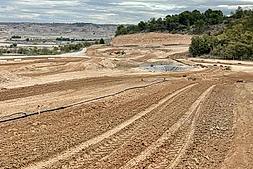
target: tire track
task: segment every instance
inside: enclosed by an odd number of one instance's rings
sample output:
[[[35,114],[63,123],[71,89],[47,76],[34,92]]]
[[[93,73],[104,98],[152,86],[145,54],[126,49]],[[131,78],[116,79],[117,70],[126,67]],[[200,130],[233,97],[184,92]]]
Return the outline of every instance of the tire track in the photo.
[[[191,85],[190,85],[178,90],[170,95],[166,97],[161,100],[156,104],[150,106],[150,107],[143,111],[137,114],[131,118],[112,129],[98,136],[86,141],[79,145],[56,156],[52,158],[47,161],[42,161],[30,166],[25,168],[26,169],[40,169],[51,166],[55,163],[59,161],[61,161],[68,158],[85,149],[92,145],[96,144],[102,141],[103,140],[108,138],[114,134],[120,131],[131,124],[135,121],[142,118],[145,115],[156,108],[157,108],[169,100],[186,90],[196,85],[197,84],[193,84]]]
[[[207,88],[202,85],[199,85],[194,88],[190,89],[185,92],[178,95],[174,98],[163,105],[156,109],[155,109],[146,116],[140,119],[144,121],[139,124],[137,120],[134,124],[119,132],[121,136],[132,131],[135,127],[136,128],[132,135],[121,142],[117,142],[118,146],[113,147],[113,146],[108,145],[110,148],[107,149],[107,151],[99,150],[102,143],[102,146],[106,140],[100,143],[98,145],[92,146],[88,149],[84,151],[79,153],[73,158],[61,163],[56,164],[55,168],[87,168],[91,169],[110,168],[120,168],[127,161],[134,157],[133,155],[141,152],[149,145],[163,134],[165,130],[178,121],[184,113],[186,113],[188,109],[193,103]],[[113,139],[113,137],[117,137],[118,133],[110,138]],[[181,105],[183,101],[188,104]],[[195,88],[200,89],[197,93]],[[100,156],[97,154],[99,152]],[[93,151],[95,148],[95,152]]]
[[[162,149],[160,148],[153,154],[150,156],[152,159],[156,159],[150,164],[149,164],[147,168],[157,169],[164,168],[168,167],[170,161],[175,161],[182,158],[181,157],[176,155],[182,153],[184,150],[184,146],[188,145],[187,142],[188,140],[190,144],[191,133],[195,133],[193,132],[191,132],[193,128],[192,121],[193,121],[194,113],[185,123],[184,125],[180,127],[178,131],[168,140],[165,142]],[[136,168],[137,168],[142,165],[141,164],[135,167]]]
[[[194,130],[196,118],[194,116],[194,118],[191,125],[190,124],[190,129],[187,133],[184,139],[180,139],[182,140],[182,143],[179,142],[177,146],[175,147],[180,150],[176,153],[178,153],[178,155],[175,155],[174,153],[170,154],[173,155],[175,156],[174,159],[171,162],[168,167],[165,168],[168,169],[173,169],[180,161],[186,150],[190,144],[192,140],[193,135],[195,130]],[[162,163],[168,164],[168,159],[170,158],[165,158]],[[161,168],[159,164],[156,168]]]
[[[134,124],[130,125],[130,126],[123,129],[123,130],[98,144],[89,148],[84,151],[81,152],[67,162],[59,163],[58,162],[54,168],[59,168],[63,166],[69,168],[76,167],[78,164],[78,166],[82,166],[84,168],[91,168],[97,166],[97,168],[101,168],[100,165],[102,165],[104,161],[106,161],[110,160],[111,156],[115,155],[118,151],[131,142],[138,133],[138,132],[142,131],[140,128],[145,129],[147,124],[148,126],[150,122],[152,126],[153,123],[159,123],[161,120],[161,116],[164,116],[164,109],[166,109],[166,107],[174,102],[176,98],[180,100],[179,96],[183,93],[189,92],[189,90],[184,90],[184,91],[180,93],[175,97],[167,101],[155,109],[152,110],[153,113],[149,113],[149,114],[134,122]],[[174,117],[173,113],[169,116]]]
[[[196,122],[199,116],[200,110],[200,104],[198,108],[199,109],[197,109],[194,117],[193,118],[191,125],[190,124],[190,129],[187,135],[186,134],[186,139],[184,144],[182,144],[182,145],[177,156],[172,160],[170,165],[167,167],[165,168],[168,169],[172,169],[176,167],[179,163],[182,158],[182,157],[185,153],[187,148],[188,148],[192,141],[192,139],[194,135],[196,124]],[[167,157],[164,161],[165,164],[166,162],[168,158]],[[213,90],[214,86],[213,85],[211,90]],[[211,91],[208,93],[209,95]]]
[[[148,166],[148,168],[157,169],[163,168],[168,169],[172,169],[176,167],[180,162],[187,149],[193,141],[193,137],[195,132],[196,122],[198,120],[200,112],[200,107],[199,105],[196,111],[192,116],[192,117],[188,119],[184,126],[181,127],[178,132],[178,136],[174,139],[173,143],[168,143],[170,148],[167,151],[163,152],[164,154],[165,155],[158,157],[159,159],[155,161],[160,161],[158,162],[153,164]]]
[[[205,98],[211,91],[215,86],[214,85],[210,87],[196,100],[189,109],[187,113],[186,113],[171,127],[155,142],[153,143],[147,148],[138,156],[134,158],[129,161],[123,166],[122,165],[121,169],[131,169],[135,167],[139,162],[143,161],[148,158],[147,157],[156,152],[158,148],[162,146],[180,127],[189,120],[189,119],[193,114],[199,105],[200,106]],[[183,153],[182,151],[181,155]]]
[[[231,140],[234,133],[232,128],[233,124],[233,116],[234,104],[236,104],[234,88],[233,85],[217,85],[217,86],[206,100],[206,101],[201,107],[200,113],[196,125],[194,136],[192,140],[192,144],[187,149],[182,161],[174,168],[219,168],[226,157],[231,147]]]

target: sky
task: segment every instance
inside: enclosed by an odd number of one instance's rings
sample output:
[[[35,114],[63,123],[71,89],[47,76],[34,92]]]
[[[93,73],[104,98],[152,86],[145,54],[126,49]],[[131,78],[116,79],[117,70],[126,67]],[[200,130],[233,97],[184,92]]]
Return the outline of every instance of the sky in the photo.
[[[105,24],[136,24],[140,21],[146,21],[153,17],[157,18],[161,17],[163,18],[168,15],[177,14],[187,10],[191,11],[195,9],[199,10],[203,12],[209,8],[221,10],[226,14],[230,14],[231,11],[235,11],[239,5],[245,9],[253,9],[253,0],[188,0],[186,1],[180,0],[112,0],[0,0],[0,22],[46,22],[50,23],[54,22],[63,23],[72,23],[79,22]]]

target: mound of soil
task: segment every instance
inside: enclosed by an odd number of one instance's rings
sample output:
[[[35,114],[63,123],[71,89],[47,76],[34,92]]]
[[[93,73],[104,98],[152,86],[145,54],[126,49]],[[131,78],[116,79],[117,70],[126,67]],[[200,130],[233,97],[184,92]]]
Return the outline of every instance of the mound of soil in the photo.
[[[148,33],[146,34],[135,34],[119,36],[113,39],[113,40],[111,43],[112,46],[130,46],[128,45],[137,46],[156,46],[169,45],[174,44],[172,45],[183,44],[190,44],[191,42],[191,36],[189,35],[170,34],[166,33]]]

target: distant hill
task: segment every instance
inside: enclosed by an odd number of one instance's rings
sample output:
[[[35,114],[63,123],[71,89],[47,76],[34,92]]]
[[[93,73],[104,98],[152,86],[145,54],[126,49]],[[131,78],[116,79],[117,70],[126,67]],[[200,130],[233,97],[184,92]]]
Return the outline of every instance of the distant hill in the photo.
[[[118,25],[110,24],[104,24],[82,23],[28,23],[30,22],[14,23],[0,22],[0,37],[4,39],[5,38],[9,38],[13,36],[20,36],[23,38],[29,38],[50,39],[54,39],[58,37],[74,38],[83,39],[101,39],[99,38],[107,39],[111,39],[115,34]]]

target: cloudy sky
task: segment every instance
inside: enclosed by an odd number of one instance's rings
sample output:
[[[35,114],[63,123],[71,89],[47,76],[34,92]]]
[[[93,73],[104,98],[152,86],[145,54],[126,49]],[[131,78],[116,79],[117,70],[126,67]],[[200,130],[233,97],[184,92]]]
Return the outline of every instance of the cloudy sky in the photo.
[[[228,14],[239,6],[249,9],[253,9],[253,0],[189,0],[185,1],[181,0],[0,0],[0,21],[5,22],[70,22],[108,23],[113,23],[117,24],[122,23],[138,23],[141,19],[146,21],[152,17],[158,18],[159,17],[164,17],[169,14],[176,14],[186,10],[191,10],[197,9],[203,12],[204,11],[209,8],[222,10],[226,14]]]

